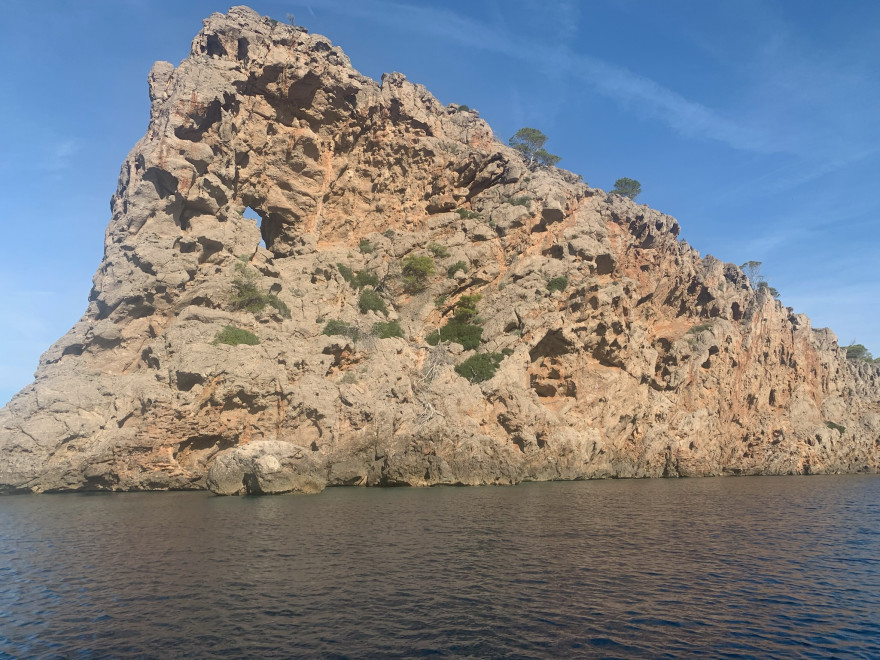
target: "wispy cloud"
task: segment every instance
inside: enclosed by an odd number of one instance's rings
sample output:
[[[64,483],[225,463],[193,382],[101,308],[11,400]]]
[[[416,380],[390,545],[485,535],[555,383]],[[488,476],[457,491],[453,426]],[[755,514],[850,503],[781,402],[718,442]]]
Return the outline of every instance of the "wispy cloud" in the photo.
[[[44,152],[46,152],[41,164],[41,169],[51,172],[55,172],[69,168],[72,164],[74,158],[80,149],[79,142],[75,139],[62,139],[56,142],[47,144]]]
[[[355,5],[334,0],[312,1],[311,6],[330,11],[352,14],[369,21],[395,25],[407,30],[418,29],[426,33],[470,48],[492,52],[527,62],[553,75],[564,72],[636,114],[659,120],[680,134],[689,137],[715,140],[741,150],[764,152],[775,150],[773,142],[756,130],[724,117],[708,107],[692,100],[646,77],[601,59],[574,53],[565,43],[567,34],[569,39],[576,35],[577,6],[571,3],[559,4],[558,24],[561,30],[550,45],[520,32],[514,33],[504,27],[474,20],[449,10],[428,5],[413,5],[381,0],[366,0]],[[542,12],[554,6],[542,3]]]

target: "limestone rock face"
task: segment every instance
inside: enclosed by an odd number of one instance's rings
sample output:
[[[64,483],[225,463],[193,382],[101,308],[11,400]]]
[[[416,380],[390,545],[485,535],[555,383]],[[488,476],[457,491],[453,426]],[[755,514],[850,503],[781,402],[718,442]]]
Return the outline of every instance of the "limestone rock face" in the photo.
[[[123,164],[101,261],[83,318],[43,355],[35,380],[0,411],[0,492],[212,488],[221,493],[316,491],[327,485],[511,484],[524,480],[877,471],[880,463],[880,368],[847,361],[834,336],[752,286],[739,268],[699,254],[678,238],[678,222],[662,213],[590,187],[570,173],[550,167],[529,171],[518,153],[498,142],[476,112],[442,104],[398,73],[384,76],[381,85],[359,74],[329,40],[238,7],[208,18],[179,67],[159,61],[149,74],[151,125]],[[476,350],[450,341],[468,295],[481,297],[463,326],[480,337]],[[249,331],[259,343],[238,343],[229,336]],[[261,217],[260,223],[242,216],[248,206]],[[474,368],[476,353],[493,368]]]

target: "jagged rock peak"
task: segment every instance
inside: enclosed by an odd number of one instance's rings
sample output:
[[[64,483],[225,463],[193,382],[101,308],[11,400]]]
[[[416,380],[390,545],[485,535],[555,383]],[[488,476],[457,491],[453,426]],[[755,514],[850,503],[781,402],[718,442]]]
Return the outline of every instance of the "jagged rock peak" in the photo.
[[[880,465],[879,368],[847,361],[834,336],[753,287],[739,268],[699,254],[678,238],[679,223],[665,214],[589,187],[564,169],[527,167],[518,153],[497,141],[475,111],[439,103],[426,89],[393,72],[377,83],[361,75],[328,39],[238,7],[209,17],[180,66],[158,61],[149,73],[150,125],[122,165],[101,261],[83,318],[43,355],[34,381],[0,411],[0,492],[204,488],[223,493],[315,492],[326,485],[481,484],[577,478],[876,471]],[[260,215],[259,223],[243,216],[248,207]]]

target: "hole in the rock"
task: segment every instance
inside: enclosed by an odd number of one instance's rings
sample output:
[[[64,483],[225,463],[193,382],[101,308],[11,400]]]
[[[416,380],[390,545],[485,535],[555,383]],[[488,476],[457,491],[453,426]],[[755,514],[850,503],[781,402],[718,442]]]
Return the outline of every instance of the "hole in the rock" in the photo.
[[[267,247],[263,233],[262,218],[254,209],[249,206],[245,208],[245,209],[242,215],[245,218],[255,220],[261,232],[261,238],[258,246],[267,249]]]

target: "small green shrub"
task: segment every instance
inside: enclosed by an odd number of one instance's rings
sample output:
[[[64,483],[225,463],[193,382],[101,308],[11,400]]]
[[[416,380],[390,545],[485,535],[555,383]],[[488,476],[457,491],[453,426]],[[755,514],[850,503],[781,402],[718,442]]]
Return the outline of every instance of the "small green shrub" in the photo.
[[[385,301],[372,289],[363,289],[359,297],[358,305],[361,313],[366,313],[369,311],[377,311],[387,316],[388,310]]]
[[[372,331],[375,336],[382,339],[398,337],[402,338],[404,335],[398,321],[391,321],[387,322],[378,322],[373,325]]]
[[[507,348],[502,349],[501,354],[505,356],[509,356],[513,354],[514,350],[511,348],[507,347]]]
[[[439,259],[448,257],[449,253],[447,247],[441,244],[434,242],[428,243],[427,249],[432,253],[434,257]]]
[[[480,218],[480,213],[472,211],[462,208],[455,210],[459,215],[461,219],[471,219]]]
[[[233,292],[231,298],[232,305],[236,309],[254,312],[262,310],[266,304],[263,294],[257,287],[258,275],[255,271],[249,268],[246,262],[240,259],[235,265],[236,276],[233,281]]]
[[[368,254],[374,252],[375,246],[368,239],[364,238],[359,241],[359,251],[363,254]]]
[[[354,326],[344,321],[332,319],[328,320],[322,332],[323,335],[330,336],[345,336],[356,340],[360,335],[359,330]]]
[[[861,360],[869,362],[873,362],[873,357],[871,353],[864,345],[854,343],[843,347],[846,351],[846,358],[850,360]]]
[[[447,268],[447,276],[450,278],[454,278],[457,272],[461,271],[466,273],[469,269],[467,262],[463,261],[459,261],[452,265]]]
[[[563,276],[553,278],[548,282],[547,287],[550,292],[559,291],[563,291],[567,288],[568,284],[568,277]]]
[[[361,289],[367,286],[371,286],[375,287],[379,284],[378,276],[374,273],[368,270],[360,270],[355,273],[351,268],[341,263],[337,263],[337,267],[344,280],[354,289]]]
[[[832,421],[826,421],[825,424],[828,429],[837,430],[842,436],[846,430],[843,426],[836,423]]]
[[[505,356],[498,353],[484,353],[474,355],[455,367],[455,371],[461,376],[472,382],[483,382],[493,377]]]
[[[402,270],[405,290],[410,293],[415,293],[423,290],[427,288],[428,278],[435,272],[435,266],[432,258],[427,256],[410,255],[402,260]]]
[[[429,345],[436,346],[442,341],[449,341],[460,344],[467,350],[471,350],[475,349],[479,346],[482,336],[483,329],[479,326],[465,323],[453,317],[440,329],[429,334],[426,339]]]
[[[472,323],[477,316],[477,304],[483,297],[479,294],[462,295],[455,305],[454,314],[455,319],[463,323]]]
[[[694,334],[710,329],[713,325],[710,323],[704,323],[692,326],[687,332],[687,334]]]
[[[354,280],[355,275],[353,270],[349,267],[341,263],[337,263],[337,268],[343,278],[347,283],[351,284]]]
[[[250,269],[245,261],[241,260],[235,264],[236,277],[233,281],[233,291],[231,297],[231,302],[234,309],[242,310],[255,313],[264,309],[267,304],[278,310],[282,317],[290,319],[292,315],[287,305],[274,294],[264,294],[258,287],[259,276],[254,270]]]
[[[442,310],[444,307],[448,296],[445,294],[439,294],[441,295],[436,296],[434,300],[435,309]]]
[[[531,198],[527,196],[518,197],[510,198],[506,200],[508,204],[515,206],[519,206],[528,207],[530,203]]]
[[[358,378],[357,374],[351,371],[347,371],[343,376],[340,381],[341,383],[346,384],[355,384],[359,382],[359,378]]]
[[[383,236],[384,236],[389,239],[393,239],[395,235],[395,231],[394,230],[389,228],[383,232]]]
[[[259,345],[259,339],[255,334],[247,330],[230,325],[225,325],[222,330],[218,332],[213,341],[214,345],[218,344],[237,345],[243,344],[248,345]]]
[[[463,112],[470,112],[470,109],[468,105],[462,104],[457,107],[456,112],[460,113]]]
[[[289,307],[274,294],[267,294],[265,297],[266,303],[276,309],[283,318],[287,319],[291,319],[291,313]]]
[[[356,289],[361,289],[367,286],[377,287],[379,283],[378,275],[368,270],[358,270],[351,283],[351,286]]]

